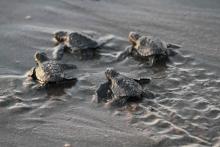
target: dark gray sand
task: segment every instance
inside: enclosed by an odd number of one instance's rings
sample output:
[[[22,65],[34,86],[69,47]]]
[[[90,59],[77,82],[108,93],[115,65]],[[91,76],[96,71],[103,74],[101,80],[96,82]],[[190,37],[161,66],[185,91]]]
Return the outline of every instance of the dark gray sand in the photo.
[[[0,147],[61,147],[68,143],[75,147],[118,147],[175,146],[211,146],[220,147],[220,142],[220,54],[220,0],[122,0],[63,0],[59,1],[51,0],[0,0],[0,7],[0,95]],[[33,87],[26,86],[24,73],[34,65],[33,54],[37,51],[44,51],[53,47],[52,35],[56,30],[77,31],[85,30],[102,36],[114,35],[113,43],[108,43],[109,49],[102,49],[102,57],[92,60],[86,61],[80,61],[67,54],[64,60],[77,64],[79,68],[76,74],[79,78],[78,84],[70,88],[53,88],[37,90]],[[113,66],[121,72],[133,77],[146,76],[152,77],[152,82],[147,88],[161,95],[152,101],[145,100],[139,104],[139,109],[135,112],[127,110],[109,110],[91,103],[91,100],[97,85],[105,79],[103,71],[109,66]],[[113,58],[103,55],[114,55],[120,52],[128,45],[127,36],[129,31],[137,31],[160,37],[170,42],[181,44],[183,48],[179,51],[179,55],[173,58],[167,68],[148,68],[131,58],[113,65],[107,64]],[[153,108],[153,112],[148,109]]]

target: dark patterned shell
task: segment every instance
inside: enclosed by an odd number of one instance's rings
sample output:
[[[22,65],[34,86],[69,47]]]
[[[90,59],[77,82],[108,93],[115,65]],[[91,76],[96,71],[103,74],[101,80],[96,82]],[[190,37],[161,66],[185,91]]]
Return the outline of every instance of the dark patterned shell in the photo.
[[[136,50],[141,56],[145,56],[148,57],[146,56],[159,55],[164,54],[166,50],[166,43],[158,38],[154,38],[150,36],[145,36],[141,37],[137,42],[137,45],[135,46]]]
[[[141,96],[143,92],[142,86],[134,80],[125,76],[121,75],[118,76],[111,79],[112,84],[111,87],[112,92],[116,98],[125,97],[139,97],[137,98],[141,97]]]
[[[61,67],[57,62],[53,61],[47,61],[45,62],[44,62],[38,66],[36,67],[35,72],[37,79],[42,82],[54,82],[63,80],[64,76],[64,75],[63,71]]]
[[[69,34],[69,45],[71,48],[82,49],[94,49],[98,47],[98,43],[94,40],[85,35],[82,34],[77,32],[72,32],[74,33]]]

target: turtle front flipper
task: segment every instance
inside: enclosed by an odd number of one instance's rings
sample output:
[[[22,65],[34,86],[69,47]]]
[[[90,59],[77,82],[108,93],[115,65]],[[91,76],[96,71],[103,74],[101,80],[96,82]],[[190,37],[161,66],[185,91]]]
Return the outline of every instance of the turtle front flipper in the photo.
[[[126,49],[117,56],[117,61],[122,61],[123,60],[130,55],[131,55],[132,50],[132,46],[128,46]]]
[[[61,60],[64,54],[64,52],[66,45],[62,44],[61,44],[56,47],[54,49],[53,54],[52,52],[53,59],[57,60]]]
[[[147,78],[142,78],[138,79],[133,79],[141,85],[149,84],[151,80]]]
[[[176,49],[178,49],[182,47],[182,46],[177,44],[171,43],[167,43],[167,48]]]
[[[26,73],[27,77],[34,79],[36,79],[35,71],[35,67],[33,67]]]
[[[111,99],[111,95],[110,84],[109,82],[105,82],[105,83],[100,84],[99,88],[96,90],[96,94],[94,96],[92,101],[98,103],[103,102],[107,102],[108,99]]]

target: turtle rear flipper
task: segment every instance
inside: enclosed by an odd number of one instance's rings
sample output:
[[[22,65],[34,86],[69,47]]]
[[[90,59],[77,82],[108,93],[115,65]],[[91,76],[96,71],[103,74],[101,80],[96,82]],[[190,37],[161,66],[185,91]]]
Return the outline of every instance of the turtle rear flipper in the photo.
[[[145,92],[147,91],[143,92],[142,94],[142,97],[145,98],[150,99],[154,99],[157,95],[150,91]]]
[[[149,84],[151,80],[147,78],[142,78],[138,79],[133,79],[141,85]]]
[[[182,46],[177,44],[171,43],[167,43],[167,48],[176,49],[178,49],[182,47]]]
[[[61,63],[60,64],[61,68],[64,70],[77,69],[77,66],[73,64]]]
[[[70,78],[64,78],[60,81],[58,81],[43,83],[42,82],[41,87],[50,87],[65,88],[70,88],[76,84],[77,80],[77,78],[73,78],[69,77]]]
[[[71,77],[69,77],[65,78],[67,77],[64,78],[60,81],[55,82],[51,82],[50,85],[57,85],[62,86],[63,84],[63,87],[67,87],[65,88],[71,87],[76,84],[77,80],[77,78]]]
[[[174,56],[178,54],[177,52],[169,48],[166,50],[166,54],[169,56]]]

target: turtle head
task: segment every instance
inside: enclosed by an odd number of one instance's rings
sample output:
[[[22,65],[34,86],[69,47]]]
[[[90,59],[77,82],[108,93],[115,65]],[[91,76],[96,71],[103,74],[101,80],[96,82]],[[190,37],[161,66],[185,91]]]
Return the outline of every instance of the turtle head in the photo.
[[[36,52],[34,56],[34,58],[37,64],[38,62],[38,64],[43,62],[45,61],[48,61],[49,59],[46,54],[45,52]]]
[[[136,32],[130,32],[128,36],[129,41],[135,46],[137,42],[137,40],[141,37],[140,33]]]
[[[118,76],[119,74],[115,69],[111,68],[107,68],[105,72],[106,77],[109,81],[110,80],[114,77]]]
[[[59,31],[55,33],[54,34],[54,39],[56,42],[61,43],[66,41],[68,37],[68,33],[64,31]]]

